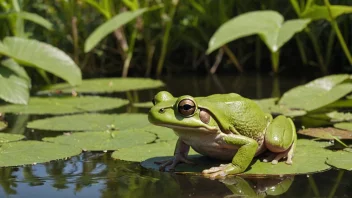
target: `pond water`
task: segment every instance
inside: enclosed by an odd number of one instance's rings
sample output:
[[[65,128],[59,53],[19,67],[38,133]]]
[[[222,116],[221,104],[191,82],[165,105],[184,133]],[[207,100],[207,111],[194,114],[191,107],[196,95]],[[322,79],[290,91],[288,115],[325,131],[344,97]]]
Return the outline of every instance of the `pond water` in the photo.
[[[265,195],[285,197],[351,197],[352,177],[352,172],[337,170],[331,170],[310,175],[301,175],[288,177],[266,178],[251,178],[231,177],[222,181],[208,179],[198,175],[183,175],[149,170],[142,168],[140,164],[110,159],[111,152],[84,152],[78,156],[75,156],[67,160],[60,160],[47,163],[21,167],[0,168],[0,197],[24,197],[28,198],[35,197],[64,197],[68,198],[79,197],[101,197],[105,198],[116,197],[219,197],[255,196],[265,197]],[[265,98],[279,96],[284,92],[293,87],[310,81],[314,77],[281,76],[277,78],[267,75],[246,75],[237,76],[173,76],[161,78],[167,85],[164,89],[176,96],[187,94],[194,96],[204,96],[216,93],[224,93],[235,92],[252,99]],[[34,131],[25,128],[26,122],[44,116],[6,115],[12,128],[6,129],[12,133],[25,134],[28,139],[39,140],[44,137],[59,135],[63,133],[56,132]],[[160,90],[146,90],[138,92],[139,101],[148,101]],[[130,107],[126,107],[107,112],[147,112],[147,109],[138,109]],[[115,94],[112,96],[124,97],[126,94]],[[294,120],[299,129],[300,120]]]

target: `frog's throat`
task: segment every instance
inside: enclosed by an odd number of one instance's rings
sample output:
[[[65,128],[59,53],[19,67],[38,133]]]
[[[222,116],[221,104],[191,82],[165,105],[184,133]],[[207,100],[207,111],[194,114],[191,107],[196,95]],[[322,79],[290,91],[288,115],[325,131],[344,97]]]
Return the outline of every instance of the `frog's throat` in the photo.
[[[208,126],[192,127],[188,127],[175,125],[169,124],[154,124],[156,125],[165,127],[173,129],[182,130],[199,131],[204,132],[215,133],[220,132],[220,129],[218,127],[214,126],[215,127]]]

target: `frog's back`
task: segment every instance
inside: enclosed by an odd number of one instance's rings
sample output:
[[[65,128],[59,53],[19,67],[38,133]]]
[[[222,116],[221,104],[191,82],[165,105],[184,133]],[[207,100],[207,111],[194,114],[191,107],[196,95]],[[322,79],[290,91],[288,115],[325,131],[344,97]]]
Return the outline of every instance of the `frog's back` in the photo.
[[[217,121],[222,130],[229,131],[231,126],[235,128],[237,132],[248,137],[256,138],[261,137],[263,132],[267,125],[268,120],[267,116],[255,102],[247,98],[243,97],[238,94],[234,93],[227,94],[217,94],[206,97],[197,98],[202,109],[202,105],[211,112],[213,116]]]

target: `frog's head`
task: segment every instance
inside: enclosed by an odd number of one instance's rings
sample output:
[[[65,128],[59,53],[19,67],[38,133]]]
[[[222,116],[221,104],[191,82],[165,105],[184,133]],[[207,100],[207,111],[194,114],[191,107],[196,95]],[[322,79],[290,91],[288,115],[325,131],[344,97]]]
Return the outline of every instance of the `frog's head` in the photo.
[[[186,95],[182,96],[178,98],[174,98],[170,93],[165,91],[161,91],[154,97],[153,102],[154,105],[149,112],[148,117],[149,121],[153,124],[166,127],[175,129],[188,130],[198,130],[208,132],[217,132],[219,129],[217,122],[213,119],[211,114],[208,110],[204,108],[200,108],[197,104],[196,100],[192,96]]]

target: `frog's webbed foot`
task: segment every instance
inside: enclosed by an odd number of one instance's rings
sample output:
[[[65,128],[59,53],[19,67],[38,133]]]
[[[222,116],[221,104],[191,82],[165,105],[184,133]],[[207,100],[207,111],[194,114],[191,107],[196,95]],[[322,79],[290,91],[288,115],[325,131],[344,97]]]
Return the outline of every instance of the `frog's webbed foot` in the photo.
[[[286,159],[286,164],[287,164],[291,165],[292,163],[293,153],[294,149],[294,145],[290,145],[292,146],[287,150],[283,152],[279,153],[273,153],[264,159],[263,162],[270,162],[270,160],[272,164],[277,164],[279,160],[284,159]]]
[[[220,166],[216,167],[211,167],[213,168],[203,170],[202,172],[205,177],[209,177],[210,179],[223,178],[229,174],[234,174],[242,172],[240,168],[239,167],[234,165],[235,164],[229,163],[231,164],[221,164]]]
[[[165,171],[167,167],[168,169],[169,170],[174,170],[177,164],[182,163],[193,164],[195,163],[187,159],[184,155],[180,154],[175,154],[175,156],[173,158],[166,160],[154,162],[156,164],[160,164],[159,169],[161,171]]]

